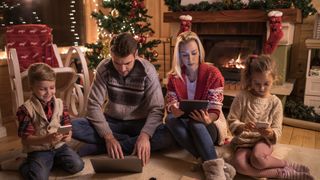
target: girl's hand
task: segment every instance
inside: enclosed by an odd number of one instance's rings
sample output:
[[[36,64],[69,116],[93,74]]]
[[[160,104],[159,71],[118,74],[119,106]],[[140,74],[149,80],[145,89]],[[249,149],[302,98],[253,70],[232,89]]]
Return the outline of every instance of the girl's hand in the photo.
[[[256,126],[255,123],[250,121],[250,122],[245,123],[243,129],[245,131],[250,131],[248,132],[252,131],[255,131],[256,130]]]
[[[272,137],[273,135],[273,131],[271,127],[267,127],[269,128],[257,128],[257,131],[262,135],[268,137]]]
[[[183,115],[184,113],[181,109],[174,107],[176,106],[171,106],[171,109],[170,107],[172,114],[173,114],[175,118],[177,118]]]
[[[207,110],[193,110],[195,111],[191,112],[189,116],[193,119],[197,121],[201,122],[207,125],[212,123],[212,120]]]

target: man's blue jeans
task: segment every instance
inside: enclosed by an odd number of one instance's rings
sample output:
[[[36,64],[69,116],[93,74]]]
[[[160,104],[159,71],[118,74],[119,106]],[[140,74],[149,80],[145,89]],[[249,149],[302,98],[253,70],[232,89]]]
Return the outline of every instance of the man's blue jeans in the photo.
[[[73,138],[84,142],[88,144],[79,150],[79,155],[82,156],[93,154],[99,154],[106,153],[105,140],[99,136],[93,125],[85,118],[80,118],[72,121],[72,133]],[[130,155],[133,151],[137,139],[145,123],[145,120],[129,120],[131,121],[116,120],[108,116],[108,123],[111,129],[114,136],[119,142],[125,155]],[[154,151],[166,148],[172,146],[175,142],[167,127],[165,125],[161,125],[157,127],[157,128],[151,139],[150,138],[151,151]]]
[[[182,147],[188,151],[197,158],[200,157],[204,161],[218,158],[217,157],[214,144],[218,142],[218,131],[216,127],[214,132],[211,135],[204,124],[188,118],[176,118],[170,113],[167,118],[166,124],[169,129],[177,142]]]
[[[70,148],[66,145],[64,145],[57,149],[45,151],[35,151],[28,154],[26,162],[20,166],[20,172],[23,178],[27,180],[47,180],[49,176],[51,170],[53,166],[60,167],[69,173],[74,174],[80,171],[84,168],[84,163],[77,153]]]

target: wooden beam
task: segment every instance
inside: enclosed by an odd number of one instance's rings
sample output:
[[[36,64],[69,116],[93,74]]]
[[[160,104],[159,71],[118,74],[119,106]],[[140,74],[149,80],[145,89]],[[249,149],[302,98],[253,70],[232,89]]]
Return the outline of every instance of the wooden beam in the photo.
[[[169,23],[176,22],[180,22],[179,17],[181,15],[190,15],[193,17],[192,20],[193,23],[211,23],[222,22],[226,23],[239,22],[264,22],[268,21],[267,12],[262,10],[246,9],[242,9],[244,10],[226,10],[214,12],[196,11],[174,12],[166,12],[162,15],[164,15],[164,22]],[[283,22],[298,23],[302,23],[302,19],[301,12],[299,9],[290,8],[288,9],[280,9],[278,10],[283,12],[283,16],[282,20]]]

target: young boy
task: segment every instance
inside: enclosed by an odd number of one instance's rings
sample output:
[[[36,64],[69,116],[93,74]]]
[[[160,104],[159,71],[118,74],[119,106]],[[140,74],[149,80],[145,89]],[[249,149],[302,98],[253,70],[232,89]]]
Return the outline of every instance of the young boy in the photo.
[[[18,134],[21,139],[23,147],[23,151],[27,153],[27,159],[20,167],[20,172],[24,179],[28,179],[43,180],[48,178],[53,165],[57,166],[72,174],[79,172],[84,168],[84,163],[77,153],[64,143],[71,140],[71,131],[66,134],[61,134],[57,132],[58,128],[63,125],[71,124],[69,115],[63,105],[62,100],[55,97],[55,72],[49,65],[42,63],[31,64],[28,70],[29,85],[32,91],[32,95],[24,104],[20,106],[17,113],[18,121],[19,121]]]

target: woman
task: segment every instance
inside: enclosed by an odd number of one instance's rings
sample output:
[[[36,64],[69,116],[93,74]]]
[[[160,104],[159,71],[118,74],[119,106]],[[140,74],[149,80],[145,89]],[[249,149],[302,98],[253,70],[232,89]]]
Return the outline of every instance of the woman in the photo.
[[[166,108],[168,112],[167,125],[169,129],[178,143],[180,145],[187,150],[194,156],[203,160],[203,168],[207,179],[232,179],[235,174],[234,168],[223,161],[223,159],[218,158],[215,149],[215,145],[222,145],[227,134],[227,125],[222,111],[223,89],[224,79],[219,70],[215,66],[204,63],[204,49],[198,36],[194,32],[188,31],[180,34],[177,38],[175,46],[172,68],[168,75],[168,80],[166,100]],[[195,110],[186,118],[181,116],[185,113],[179,107],[179,102],[184,99],[209,100],[209,105],[208,109],[199,110]]]

